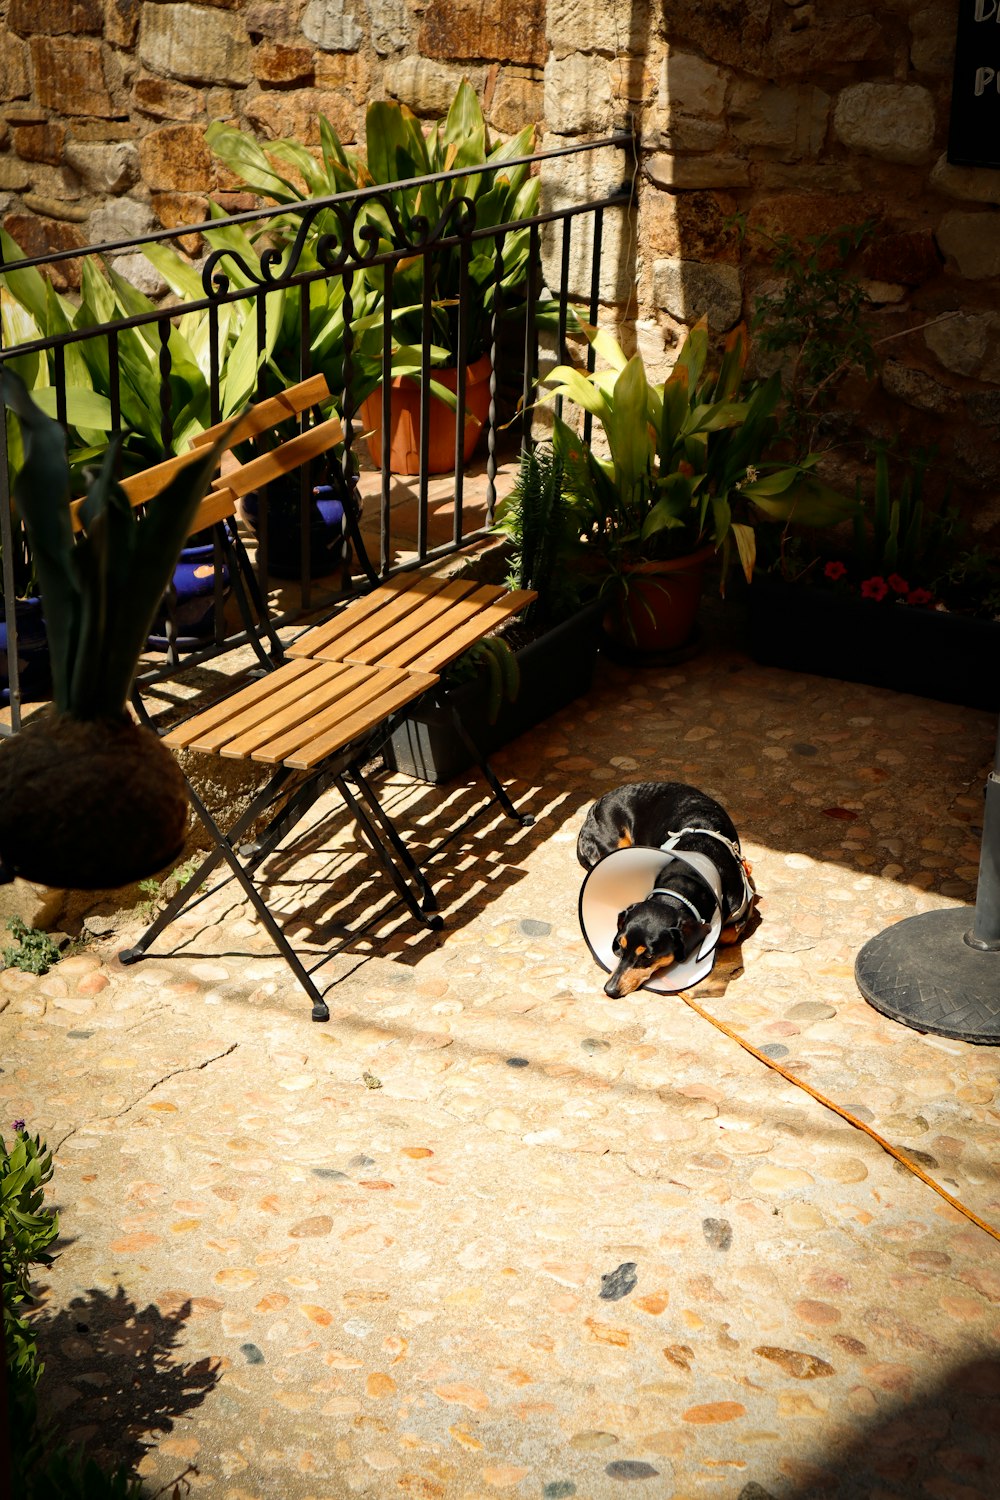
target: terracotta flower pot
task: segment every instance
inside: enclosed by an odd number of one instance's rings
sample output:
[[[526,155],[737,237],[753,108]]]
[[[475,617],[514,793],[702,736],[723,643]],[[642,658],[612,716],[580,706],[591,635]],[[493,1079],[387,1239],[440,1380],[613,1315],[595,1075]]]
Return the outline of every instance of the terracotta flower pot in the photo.
[[[677,649],[686,644],[692,635],[701,596],[705,569],[715,550],[711,543],[695,552],[674,560],[640,562],[626,566],[627,589],[605,614],[604,629],[614,642],[626,650],[660,653]]]
[[[418,474],[420,469],[420,382],[409,376],[398,376],[391,382],[390,471],[399,474]],[[465,401],[466,416],[475,416],[476,421],[466,420],[462,455],[466,463],[470,460],[488,417],[490,400],[490,358],[484,355],[466,368]],[[426,471],[432,475],[454,470],[456,412],[442,400],[432,397],[430,403],[430,423]],[[381,468],[382,440],[382,389],[378,388],[362,402],[360,410],[373,462]],[[457,367],[432,370],[432,378],[451,391],[457,391]]]

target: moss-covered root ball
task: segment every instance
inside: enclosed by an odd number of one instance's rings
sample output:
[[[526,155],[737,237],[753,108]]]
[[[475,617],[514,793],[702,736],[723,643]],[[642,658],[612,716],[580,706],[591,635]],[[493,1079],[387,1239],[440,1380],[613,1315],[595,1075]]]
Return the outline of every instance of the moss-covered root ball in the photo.
[[[0,857],[8,870],[38,883],[65,888],[96,889],[117,887],[157,872],[177,857],[183,848],[189,806],[183,776],[172,754],[152,732],[127,718],[82,721],[46,710],[31,718],[18,735],[0,742]]]

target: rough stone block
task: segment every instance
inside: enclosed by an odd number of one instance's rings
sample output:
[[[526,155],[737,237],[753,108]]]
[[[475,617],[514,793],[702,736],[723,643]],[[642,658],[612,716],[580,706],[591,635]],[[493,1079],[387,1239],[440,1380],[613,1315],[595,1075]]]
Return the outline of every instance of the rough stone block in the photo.
[[[30,186],[32,181],[32,175],[28,166],[23,162],[12,156],[0,156],[0,189],[18,191],[24,190]]]
[[[976,167],[963,167],[950,164],[943,154],[930,172],[929,183],[931,188],[950,197],[1000,206],[1000,171]]]
[[[603,0],[549,0],[544,10],[546,36],[551,50],[557,58],[564,58],[584,47],[590,52],[599,52],[613,57],[628,53],[641,54],[648,45],[650,14],[645,0],[634,0],[626,9],[609,5]]]
[[[0,97],[6,102],[28,97],[30,91],[28,49],[24,42],[6,32],[0,32]]]
[[[160,3],[143,7],[139,43],[139,55],[142,62],[151,71],[170,77],[207,83],[247,84],[251,80],[250,45],[246,28],[241,18],[205,6],[182,3]]]
[[[139,154],[135,145],[129,142],[107,143],[83,143],[70,140],[65,151],[66,160],[79,174],[88,189],[99,195],[118,195],[134,185],[139,176]]]
[[[326,117],[342,142],[351,143],[357,138],[356,109],[338,93],[309,89],[299,90],[263,93],[245,104],[245,117],[252,127],[272,139],[289,137],[307,146],[317,145],[319,141],[319,115]]]
[[[881,219],[886,206],[876,195],[827,192],[801,193],[780,193],[757,199],[749,210],[748,220],[750,228],[772,238],[787,233],[796,243],[804,243],[807,236],[828,234],[845,224],[858,224],[869,218]],[[905,281],[904,276],[895,276],[865,262],[866,273],[877,279]],[[757,239],[755,235],[751,239],[751,247],[761,254]],[[770,259],[770,251],[763,256]]]
[[[12,135],[14,153],[24,161],[46,162],[57,166],[62,161],[66,135],[65,127],[57,122],[47,122],[43,124],[13,126]]]
[[[709,262],[724,260],[735,262],[738,258],[738,235],[735,225],[728,221],[736,203],[726,195],[707,191],[664,192],[642,182],[639,200],[642,251],[646,257]]]
[[[214,160],[200,127],[188,124],[176,124],[161,127],[149,133],[139,144],[143,180],[151,189],[186,192],[202,192],[210,188],[214,181]]]
[[[735,266],[702,263],[697,260],[655,260],[653,267],[653,293],[656,305],[678,320],[691,324],[706,315],[712,332],[726,331],[738,321],[742,312],[742,291],[739,271]]]
[[[373,92],[373,61],[370,54],[359,52],[320,52],[315,58],[315,84],[318,89],[340,91],[357,105],[366,104]]]
[[[100,205],[88,216],[86,231],[88,245],[140,238],[158,227],[156,220],[148,205],[129,198],[121,197]]]
[[[881,368],[881,381],[887,393],[917,410],[937,415],[948,415],[958,411],[960,404],[959,397],[954,390],[942,384],[924,370],[906,365],[897,360],[887,360]]]
[[[36,97],[40,105],[65,115],[88,115],[110,118],[115,112],[114,104],[105,78],[103,49],[100,43],[89,40],[54,38],[39,36],[29,42]]]
[[[725,149],[726,126],[722,117],[715,119],[687,114],[677,109],[663,110],[658,108],[648,112],[644,117],[641,141],[644,151],[655,151],[662,149],[668,153],[716,153]]]
[[[357,51],[365,34],[357,18],[354,5],[345,5],[344,0],[309,0],[302,18],[302,31],[306,38],[322,49],[328,51]]]
[[[79,34],[101,32],[104,22],[104,14],[101,0],[10,0],[7,23],[13,31],[32,34]]]
[[[194,119],[203,112],[202,94],[190,86],[166,80],[148,73],[139,77],[132,86],[132,98],[136,108],[145,114],[158,118],[175,121],[186,121]]]
[[[661,109],[695,115],[720,116],[724,108],[727,88],[731,75],[727,70],[707,62],[693,54],[669,46],[660,69],[658,89],[658,102]]]
[[[817,20],[811,6],[805,11],[786,19],[783,30],[772,39],[767,51],[767,73],[773,77],[811,75],[847,64],[887,59],[890,53],[887,29],[871,14]]]
[[[541,207],[544,212],[611,195],[626,181],[631,167],[624,153],[611,147],[541,164]],[[611,208],[604,211],[602,236],[599,296],[603,302],[627,302],[633,293],[635,278],[635,221],[626,208]],[[567,291],[574,298],[589,299],[595,221],[590,213],[575,218],[572,223]],[[555,224],[544,228],[541,243],[543,275],[550,288],[557,288],[561,280],[561,225]],[[543,151],[564,144],[561,139],[547,135],[538,148]]]
[[[938,227],[937,240],[941,250],[961,276],[977,280],[1000,277],[1000,213],[987,210],[979,213],[952,212],[944,216]]]
[[[117,47],[130,49],[134,47],[137,35],[142,5],[142,0],[107,0],[105,11],[104,36],[107,42]]]
[[[115,271],[134,288],[148,297],[157,298],[163,295],[168,289],[167,284],[161,275],[142,252],[131,252],[114,257],[113,263]]]
[[[669,22],[671,34],[685,39],[710,61],[752,72],[761,70],[771,29],[771,0],[717,0],[712,4],[705,4],[703,0],[669,0]]]
[[[730,102],[729,119],[732,131],[738,141],[747,146],[761,146],[783,151],[795,158],[818,156],[824,142],[829,118],[830,97],[820,89],[807,85],[776,86],[742,81],[734,86]]]
[[[793,193],[842,195],[860,193],[862,186],[861,174],[854,162],[842,161],[834,163],[759,161],[754,164],[754,183],[761,190],[767,192],[789,191]]]
[[[4,227],[20,248],[24,256],[28,258],[69,250],[81,249],[88,241],[81,237],[81,232],[72,223],[36,216],[31,214],[11,213],[4,219]],[[51,266],[47,271],[56,291],[79,287],[82,275],[82,262],[75,257]]]
[[[174,229],[206,221],[208,217],[208,198],[195,194],[164,193],[152,195],[152,209],[163,228]],[[199,234],[177,235],[177,243],[189,255],[196,255],[203,245],[202,238]],[[253,208],[255,201],[249,194],[249,201],[241,207]],[[240,211],[227,204],[226,208],[229,213]],[[217,202],[221,195],[215,195]]]
[[[834,113],[834,129],[839,140],[853,150],[892,162],[916,164],[927,161],[933,146],[936,122],[933,96],[920,85],[862,83],[845,88],[837,98]]]
[[[924,330],[924,342],[942,366],[955,373],[1000,384],[1000,313],[980,312],[976,313],[960,313],[932,324]]]
[[[563,136],[608,130],[612,122],[612,86],[606,59],[575,53],[563,60],[551,56],[544,69],[544,108],[546,125],[551,130]]]
[[[528,124],[538,124],[544,117],[544,85],[542,75],[537,71],[506,67],[501,69],[488,107],[488,118],[491,125],[505,135],[515,135]]]
[[[71,178],[73,174],[66,170],[61,172],[57,187],[58,197],[49,197],[46,193],[30,192],[24,193],[21,200],[22,207],[38,215],[73,223],[82,223],[87,219],[89,212],[88,208],[78,202],[69,201],[70,196],[79,198],[79,185],[67,192],[66,179]],[[40,172],[52,173],[56,170],[50,167],[35,169]]]
[[[951,77],[954,63],[956,31],[955,18],[949,8],[938,5],[922,8],[910,17],[911,40],[910,57],[913,67],[917,72],[940,76]]]
[[[451,65],[410,54],[386,65],[383,77],[383,84],[386,94],[406,105],[417,115],[435,118],[444,117],[463,78],[467,78],[478,94],[482,94],[485,83],[485,69],[470,71],[458,65]]]
[[[879,233],[862,253],[862,264],[866,274],[875,279],[912,286],[921,285],[939,274],[942,266],[942,260],[930,230],[892,233]]]
[[[371,45],[380,57],[403,51],[410,45],[412,26],[409,10],[403,0],[366,0],[369,14]]]
[[[662,153],[647,158],[644,163],[644,170],[650,181],[658,187],[679,190],[709,188],[736,188],[750,186],[750,163],[743,158],[716,155],[698,156],[678,156]]]
[[[253,50],[251,59],[254,76],[263,84],[282,84],[306,82],[312,79],[314,71],[313,52],[309,49],[270,42],[264,42]]]
[[[548,55],[545,32],[545,16],[543,7],[529,5],[513,7],[500,0],[437,0],[425,12],[417,43],[418,51],[424,55],[444,60],[479,60],[485,58],[502,62],[543,65]]]

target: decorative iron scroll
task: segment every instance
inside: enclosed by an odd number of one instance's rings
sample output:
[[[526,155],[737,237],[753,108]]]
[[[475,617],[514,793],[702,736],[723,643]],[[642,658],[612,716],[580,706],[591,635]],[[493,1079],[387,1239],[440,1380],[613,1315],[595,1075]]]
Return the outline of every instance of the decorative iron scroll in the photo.
[[[469,237],[476,227],[475,203],[467,197],[454,198],[432,226],[426,215],[415,214],[402,218],[390,191],[352,200],[347,203],[318,203],[310,205],[300,216],[298,228],[290,246],[264,248],[259,257],[259,270],[252,267],[240,253],[229,248],[215,248],[207,258],[202,269],[202,283],[206,296],[215,300],[230,291],[230,277],[219,266],[225,259],[238,268],[251,286],[266,289],[286,285],[296,276],[308,238],[321,215],[334,216],[339,227],[319,234],[313,251],[324,272],[340,274],[369,266],[378,258],[421,254],[446,239]],[[370,210],[374,204],[381,210],[382,223],[374,219]]]

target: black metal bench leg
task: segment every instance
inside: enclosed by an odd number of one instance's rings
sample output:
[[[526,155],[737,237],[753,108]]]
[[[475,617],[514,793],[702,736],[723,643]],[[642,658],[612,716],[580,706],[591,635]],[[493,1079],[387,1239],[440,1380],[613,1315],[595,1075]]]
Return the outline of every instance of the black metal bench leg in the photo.
[[[192,787],[188,784],[188,794],[196,813],[213,838],[215,846],[197,872],[179,890],[135,945],[119,954],[120,961],[125,964],[135,963],[143,957],[154,940],[188,903],[192,885],[200,886],[223,859],[227,863],[275,945],[311,1001],[313,1021],[329,1020],[329,1010],[323,997],[251,880],[232,845],[273,800],[274,793],[289,773],[281,771],[262,791],[241,817],[228,837],[224,834]]]
[[[241,539],[236,531],[231,532],[222,522],[223,549],[229,564],[230,576],[240,615],[250,643],[262,664],[270,670],[284,661],[284,649],[271,620],[267,605]],[[260,639],[261,628],[266,633],[271,649],[270,654],[266,652]]]
[[[359,800],[353,794],[341,774],[336,774],[333,779],[348,808],[397,892],[413,916],[432,930],[439,930],[443,925],[442,918],[435,913],[429,914],[421,909],[409,885],[400,872],[387,851],[379,836],[378,829]]]
[[[449,711],[455,728],[505,814],[512,820],[524,827],[531,826],[534,822],[534,815],[518,812],[485,756],[466,727],[457,708],[453,705],[449,705]]]
[[[437,911],[437,900],[428,880],[412,855],[376,796],[370,784],[357,766],[352,765],[349,773],[400,859],[413,878],[421,894],[421,907],[424,912]]]

